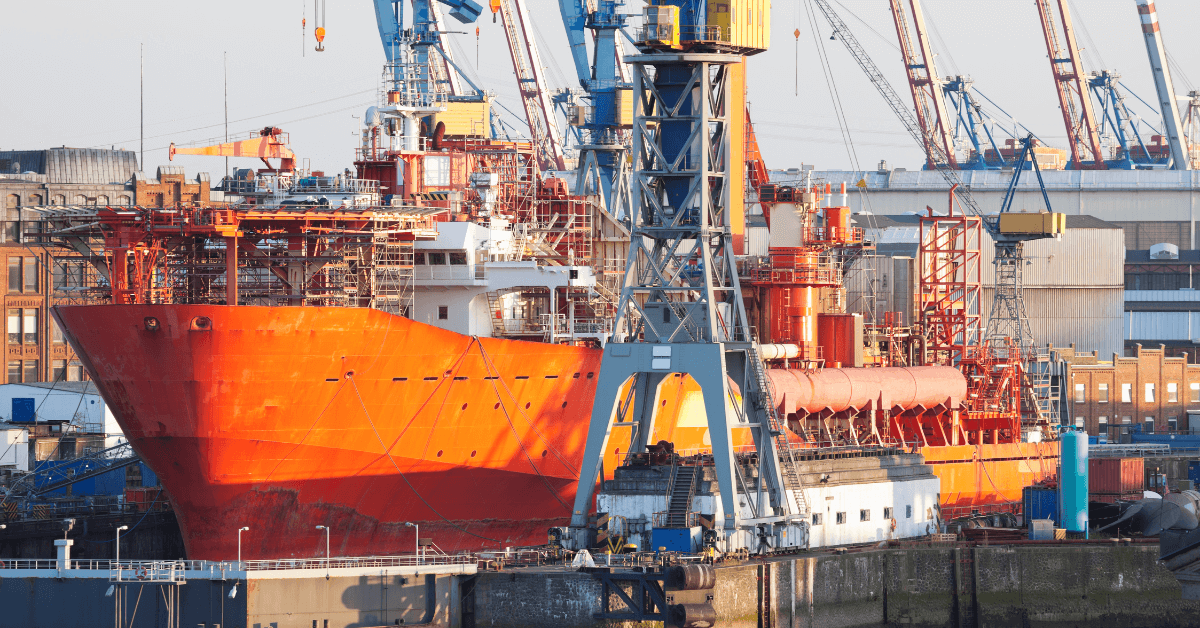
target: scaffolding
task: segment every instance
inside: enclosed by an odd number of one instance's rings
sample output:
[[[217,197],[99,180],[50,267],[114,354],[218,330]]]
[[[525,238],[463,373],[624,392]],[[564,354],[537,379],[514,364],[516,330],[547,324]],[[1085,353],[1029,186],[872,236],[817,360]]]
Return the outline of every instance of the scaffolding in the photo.
[[[956,366],[978,346],[981,338],[981,318],[979,304],[982,279],[981,272],[981,252],[982,220],[978,217],[960,215],[922,216],[920,220],[920,241],[918,259],[919,293],[919,314],[925,339],[925,364],[938,364]]]

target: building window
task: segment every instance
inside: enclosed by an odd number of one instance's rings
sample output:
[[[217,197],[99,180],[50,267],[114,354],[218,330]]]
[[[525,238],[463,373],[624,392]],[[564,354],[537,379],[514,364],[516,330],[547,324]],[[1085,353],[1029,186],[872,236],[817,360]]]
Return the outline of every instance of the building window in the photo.
[[[812,519],[812,525],[817,526],[823,524],[823,513],[814,513]]]
[[[27,383],[40,381],[40,375],[37,360],[24,360],[23,377],[23,381]]]
[[[1178,403],[1178,384],[1173,382],[1167,383],[1167,403]]]
[[[11,242],[18,242],[20,233],[20,208],[21,204],[19,195],[11,194],[7,196],[6,204],[4,232],[6,241]]]
[[[1104,383],[1098,384],[1098,403],[1109,403],[1109,389],[1108,384]]]
[[[66,204],[66,199],[64,195],[59,194],[52,197],[52,204],[54,205],[61,206]]]
[[[1190,395],[1190,403],[1200,403],[1200,383],[1189,383]]]
[[[448,320],[448,306],[438,306],[438,320]]]
[[[64,344],[65,340],[62,331],[57,322],[51,317],[52,341],[55,344]]]
[[[53,269],[53,276],[54,288],[58,289],[74,287],[82,287],[84,284],[85,268],[83,262],[69,261],[59,261],[54,264]]]
[[[846,523],[846,512],[836,512],[836,523],[840,525]]]
[[[1149,434],[1154,432],[1154,417],[1145,417],[1143,428],[1144,432]]]
[[[20,383],[21,371],[21,361],[10,361],[8,364],[8,383]]]
[[[912,506],[910,505],[906,505],[906,518],[911,520],[912,516]]]
[[[894,518],[893,511],[893,507],[885,507],[883,510],[883,516],[884,520],[890,520]]]
[[[425,170],[424,175],[424,186],[450,186],[451,172],[450,155],[444,156],[426,156],[423,161]]]
[[[1178,431],[1178,421],[1176,416],[1169,416],[1168,419],[1168,430],[1173,433]]]
[[[23,342],[26,344],[38,344],[38,329],[39,331],[38,319],[39,311],[36,309],[23,309]]]
[[[23,283],[25,292],[37,292],[39,287],[38,274],[39,265],[37,258],[23,258],[24,272],[24,279]]]
[[[1131,424],[1131,417],[1129,416],[1123,416],[1122,419],[1122,424],[1127,424],[1125,425]]]
[[[1075,426],[1078,428],[1083,428],[1085,423],[1085,417],[1076,417],[1075,420]]]
[[[17,257],[8,257],[8,292],[20,292],[22,279],[21,268],[21,258]]]
[[[77,360],[72,360],[68,363],[67,370],[67,381],[85,381],[84,373],[84,369],[81,363]]]
[[[1122,383],[1121,386],[1121,399],[1122,403],[1132,403],[1132,384],[1128,383]]]
[[[1151,403],[1155,402],[1155,384],[1151,383],[1145,383],[1145,400],[1147,403]]]
[[[1085,403],[1086,399],[1085,388],[1085,384],[1075,384],[1074,389],[1074,403]]]
[[[8,312],[7,322],[8,338],[8,344],[20,344],[21,340],[21,310],[17,309],[10,309]]]
[[[1100,443],[1106,443],[1108,432],[1107,417],[1102,416],[1098,418],[1098,430],[1097,430]]]
[[[52,361],[52,381],[56,382],[65,381],[66,378],[67,360],[57,359]]]

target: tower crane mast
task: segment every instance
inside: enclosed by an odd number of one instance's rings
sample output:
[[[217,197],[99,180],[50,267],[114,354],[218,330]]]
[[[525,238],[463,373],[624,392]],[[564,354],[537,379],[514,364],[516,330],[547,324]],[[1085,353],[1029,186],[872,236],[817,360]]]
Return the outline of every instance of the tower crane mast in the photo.
[[[1061,38],[1049,0],[1034,0],[1038,10],[1072,155],[1072,164],[1075,169],[1107,169],[1102,150],[1096,117],[1088,89],[1088,78],[1084,71],[1070,13],[1065,0],[1056,0],[1061,15],[1062,29]]]

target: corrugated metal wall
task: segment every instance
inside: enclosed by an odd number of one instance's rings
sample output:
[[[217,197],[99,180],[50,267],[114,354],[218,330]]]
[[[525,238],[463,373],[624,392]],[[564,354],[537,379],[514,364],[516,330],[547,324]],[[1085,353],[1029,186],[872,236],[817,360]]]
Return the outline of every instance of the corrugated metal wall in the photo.
[[[1027,263],[1024,269],[1024,284],[1028,287],[1124,287],[1124,233],[1119,229],[1068,229],[1060,240],[1052,239],[1035,240],[1025,243],[1024,248]],[[994,250],[990,238],[985,238],[986,245],[982,247],[982,275],[984,286],[995,283]]]
[[[1033,337],[1040,346],[1050,343],[1061,348],[1074,343],[1078,351],[1099,351],[1100,356],[1109,356],[1113,353],[1123,354],[1122,326],[1124,302],[1123,288],[1034,288],[1026,287],[1025,302]],[[988,323],[994,289],[983,288],[981,299],[985,327]]]
[[[1200,312],[1124,312],[1124,339],[1148,341],[1191,341],[1200,338]]]

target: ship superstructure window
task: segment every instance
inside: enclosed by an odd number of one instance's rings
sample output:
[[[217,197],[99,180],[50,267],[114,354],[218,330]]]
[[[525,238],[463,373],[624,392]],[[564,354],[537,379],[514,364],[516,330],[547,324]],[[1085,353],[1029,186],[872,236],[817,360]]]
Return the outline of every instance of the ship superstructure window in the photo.
[[[814,513],[812,519],[812,525],[816,526],[823,524],[823,513]]]
[[[1178,403],[1178,384],[1174,382],[1169,382],[1167,385],[1167,403]]]
[[[451,251],[449,254],[449,263],[452,265],[467,265],[467,256],[465,251]]]
[[[846,512],[836,512],[836,523],[840,525],[846,523]]]
[[[1190,395],[1190,403],[1200,403],[1200,383],[1189,383]]]
[[[1075,384],[1074,389],[1074,403],[1085,403],[1086,399],[1085,384],[1079,383],[1081,384]]]
[[[8,383],[21,383],[20,379],[21,375],[21,361],[8,361]]]
[[[423,252],[414,252],[414,265],[426,265],[426,254]]]
[[[450,155],[445,155],[441,156],[427,155],[424,159],[424,186],[450,186]]]
[[[1104,383],[1098,384],[1098,403],[1109,403],[1109,389],[1108,384]]]
[[[862,509],[860,512],[860,522],[870,521],[871,517],[870,516],[870,510],[866,509]]]
[[[1132,403],[1132,383],[1122,383],[1121,386],[1121,403]]]
[[[429,252],[428,255],[429,265],[446,265],[446,252]]]
[[[1145,383],[1145,401],[1148,403],[1153,403],[1155,400],[1155,384],[1151,383]]]
[[[38,361],[36,360],[26,360],[23,364],[23,381],[27,383],[40,381],[39,373]]]
[[[438,306],[438,320],[448,320],[448,306]]]
[[[885,507],[883,510],[883,518],[886,520],[890,520],[894,518],[893,511],[893,507]]]
[[[911,520],[912,516],[912,506],[910,505],[906,505],[906,518]]]

